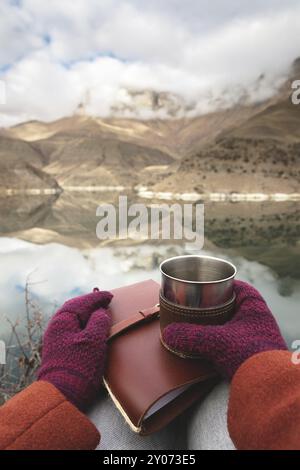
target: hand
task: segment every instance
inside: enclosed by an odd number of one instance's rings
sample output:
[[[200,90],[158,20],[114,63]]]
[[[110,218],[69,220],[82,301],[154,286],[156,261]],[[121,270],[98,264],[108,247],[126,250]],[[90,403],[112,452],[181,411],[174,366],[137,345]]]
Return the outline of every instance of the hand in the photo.
[[[235,313],[234,317],[224,325],[212,326],[204,326],[185,323],[174,323],[166,327],[163,333],[163,341],[171,348],[186,353],[199,354],[210,361],[224,378],[231,379],[241,364],[254,354],[264,351],[273,350],[283,350],[287,348],[278,326],[272,314],[264,300],[256,289],[247,283],[240,281],[235,281],[234,288],[236,296]]]
[[[49,323],[43,338],[42,363],[38,373],[38,380],[43,380],[51,383],[64,394],[66,398],[81,410],[88,406],[97,394],[101,386],[101,378],[103,373],[106,350],[106,343],[111,321],[106,309],[112,298],[113,294],[95,289],[93,293],[74,298],[68,301],[58,310]]]

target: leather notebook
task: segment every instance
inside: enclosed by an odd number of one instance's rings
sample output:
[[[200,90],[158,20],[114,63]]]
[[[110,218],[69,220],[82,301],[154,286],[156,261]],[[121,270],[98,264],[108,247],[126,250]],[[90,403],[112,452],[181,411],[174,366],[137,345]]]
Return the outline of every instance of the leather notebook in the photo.
[[[214,371],[208,363],[201,359],[184,359],[173,354],[162,345],[160,339],[159,308],[158,304],[159,298],[160,285],[152,280],[149,280],[112,290],[114,296],[109,307],[113,324],[108,342],[108,357],[106,369],[104,376],[104,383],[113,401],[132,430],[142,435],[152,434],[165,426],[194,403],[205,397],[218,380]]]

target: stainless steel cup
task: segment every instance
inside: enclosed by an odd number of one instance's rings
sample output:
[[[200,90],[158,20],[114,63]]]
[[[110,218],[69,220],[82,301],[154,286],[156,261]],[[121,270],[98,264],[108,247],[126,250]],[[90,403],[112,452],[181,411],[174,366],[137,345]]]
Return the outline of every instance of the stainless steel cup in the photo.
[[[231,263],[222,259],[208,256],[187,255],[170,258],[162,262],[160,266],[161,278],[161,293],[165,299],[174,304],[182,305],[186,307],[201,308],[215,307],[224,304],[232,299],[233,295],[233,282],[237,271],[235,266]]]
[[[234,313],[235,297],[233,285],[235,276],[237,271],[235,266],[231,263],[222,259],[206,256],[187,255],[170,258],[162,262],[160,266],[161,275],[160,312],[161,343],[171,352],[184,358],[199,358],[196,354],[185,354],[169,347],[164,341],[163,336],[164,329],[171,323],[190,323],[202,325],[220,325],[229,321]]]

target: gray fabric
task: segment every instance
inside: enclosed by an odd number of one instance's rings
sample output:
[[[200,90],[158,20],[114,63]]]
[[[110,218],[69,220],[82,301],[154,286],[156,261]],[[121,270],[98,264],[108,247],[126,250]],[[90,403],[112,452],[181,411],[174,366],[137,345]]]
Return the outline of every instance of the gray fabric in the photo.
[[[226,418],[229,386],[225,382],[216,387],[202,403],[193,407],[187,412],[180,416],[164,429],[150,436],[142,437],[133,432],[129,427],[122,416],[108,396],[103,396],[90,410],[88,415],[91,420],[99,430],[101,434],[101,441],[98,450],[137,450],[141,449],[148,450],[165,450],[228,449],[235,449],[228,434]]]
[[[231,450],[235,449],[228,432],[227,423],[227,413],[229,393],[229,384],[223,382],[215,387],[202,403],[193,407],[190,411],[189,422],[187,429],[187,436],[188,448],[191,450]]]
[[[88,416],[95,425],[101,434],[101,440],[97,450],[159,450],[186,449],[187,445],[186,440],[186,431],[184,415],[179,417],[168,426],[162,430],[149,436],[142,437],[131,430],[119,411],[117,410],[110,397],[106,396],[98,401],[89,411]]]

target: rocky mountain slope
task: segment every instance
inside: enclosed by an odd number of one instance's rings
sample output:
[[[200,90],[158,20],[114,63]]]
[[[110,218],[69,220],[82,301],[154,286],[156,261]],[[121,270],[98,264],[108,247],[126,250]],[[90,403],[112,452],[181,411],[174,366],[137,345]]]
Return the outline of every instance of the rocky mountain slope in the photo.
[[[195,191],[200,193],[211,192],[245,192],[272,193],[281,192],[286,193],[299,192],[300,184],[300,107],[292,104],[289,96],[281,97],[278,102],[272,104],[231,130],[224,131],[208,145],[182,159],[177,169],[166,179],[153,186],[152,191],[156,192],[167,191],[176,192],[180,186],[182,192]]]
[[[130,186],[140,183],[149,184],[166,177],[176,170],[178,161],[184,156],[206,145],[224,130],[233,127],[239,122],[243,122],[257,110],[256,106],[238,108],[189,119],[172,120],[140,121],[128,119],[102,119],[79,115],[66,118],[50,123],[28,122],[0,132],[0,146],[4,149],[10,142],[18,142],[14,150],[14,160],[10,166],[6,166],[4,174],[14,174],[14,165],[22,165],[24,152],[22,145],[38,158],[38,166],[62,186],[96,186],[101,185],[120,186]],[[24,172],[22,185],[28,187],[34,182]]]
[[[266,107],[266,103],[247,106],[243,105],[191,118],[143,120],[119,118],[109,118],[105,119],[79,114],[48,123],[36,121],[26,122],[10,128],[0,130],[0,134],[31,142],[52,138],[57,134],[68,134],[69,138],[80,135],[87,138],[94,134],[104,139],[116,139],[121,142],[128,142],[160,150],[169,154],[176,159],[208,142],[225,130],[236,126]]]
[[[48,123],[33,121],[0,130],[0,167],[1,173],[0,188],[23,188],[66,187],[121,186],[130,188],[138,183],[160,192],[233,192],[274,192],[280,188],[284,192],[295,192],[299,185],[300,107],[290,103],[291,81],[300,71],[299,61],[295,61],[290,78],[273,98],[262,103],[248,104],[247,99],[232,107],[196,117],[174,118],[178,107],[182,110],[183,102],[165,93],[143,92],[135,93],[131,92],[133,103],[140,106],[168,110],[167,119],[145,119],[113,118],[105,119],[87,116],[81,106],[73,116]]]
[[[16,139],[2,136],[0,139],[0,193],[4,193],[8,190],[21,192],[27,190],[37,189],[42,190],[50,189],[59,190],[59,187],[55,178],[51,177],[48,173],[43,170],[45,163],[42,154],[32,147],[30,143]]]
[[[95,131],[90,131],[88,135],[83,131],[75,133],[58,133],[50,138],[30,143],[33,147],[43,154],[46,162],[44,170],[55,177],[59,184],[63,186],[97,186],[106,185],[115,186],[119,185],[126,186],[132,186],[138,182],[140,172],[146,167],[157,165],[170,165],[174,159],[167,153],[131,142],[121,141],[115,138],[108,138]]]

